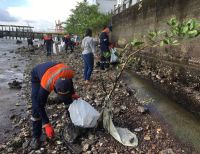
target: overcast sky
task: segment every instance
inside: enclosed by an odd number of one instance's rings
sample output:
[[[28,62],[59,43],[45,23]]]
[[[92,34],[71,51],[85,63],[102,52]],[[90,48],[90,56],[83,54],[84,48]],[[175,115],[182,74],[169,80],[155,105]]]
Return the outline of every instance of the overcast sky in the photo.
[[[84,0],[0,0],[0,24],[13,24],[28,25],[33,26],[36,28],[34,30],[49,30],[54,28],[55,24],[55,20],[58,20],[65,21],[70,14],[71,14],[70,10],[74,8],[77,4],[77,2],[81,2]]]

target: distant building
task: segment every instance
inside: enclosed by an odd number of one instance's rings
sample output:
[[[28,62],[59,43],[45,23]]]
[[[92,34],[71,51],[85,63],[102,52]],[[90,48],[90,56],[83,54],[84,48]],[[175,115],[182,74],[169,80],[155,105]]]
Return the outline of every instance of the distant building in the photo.
[[[62,21],[61,23],[59,19],[58,21],[55,21],[55,32],[60,32],[58,33],[63,32],[64,32],[64,27],[62,25]]]
[[[90,4],[99,4],[99,10],[101,13],[105,13],[112,12],[110,11],[114,9],[115,8],[113,7],[117,5],[117,1],[119,0],[88,0],[87,2]]]
[[[121,4],[131,3],[133,5],[142,0],[117,0],[117,5],[123,5]]]
[[[114,6],[114,14],[115,14],[119,13],[128,8],[131,6],[135,5],[137,3],[143,1],[141,0],[117,0],[117,5]]]

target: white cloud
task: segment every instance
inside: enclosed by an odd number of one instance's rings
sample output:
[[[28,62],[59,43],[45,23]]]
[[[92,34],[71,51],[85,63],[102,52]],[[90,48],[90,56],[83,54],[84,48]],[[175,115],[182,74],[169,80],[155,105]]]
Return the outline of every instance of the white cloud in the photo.
[[[0,8],[0,21],[16,21],[17,19],[11,16],[8,11]]]
[[[74,8],[77,4],[77,2],[81,2],[84,0],[27,0],[27,4],[28,3],[26,6],[16,7],[8,7],[8,9],[7,9],[10,14],[10,15],[14,16],[23,21],[26,20],[35,21],[34,26],[37,26],[37,28],[44,29],[45,27],[45,22],[47,23],[46,25],[49,29],[49,26],[52,27],[55,25],[55,20],[58,20],[65,21],[71,13],[71,11],[70,10]],[[38,23],[42,22],[41,23],[41,24]],[[32,22],[31,25],[33,24]]]

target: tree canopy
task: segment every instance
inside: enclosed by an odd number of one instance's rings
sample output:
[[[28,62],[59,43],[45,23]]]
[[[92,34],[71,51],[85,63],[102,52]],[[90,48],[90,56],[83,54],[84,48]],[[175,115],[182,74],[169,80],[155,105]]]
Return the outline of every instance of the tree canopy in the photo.
[[[75,9],[72,9],[72,13],[68,19],[66,23],[66,25],[65,30],[70,33],[75,33],[81,35],[83,35],[84,34],[86,29],[89,28],[90,28],[95,32],[96,32],[102,29],[103,26],[108,24],[110,19],[110,14],[103,14],[98,11],[98,5],[88,5],[88,3],[86,2],[79,2]]]

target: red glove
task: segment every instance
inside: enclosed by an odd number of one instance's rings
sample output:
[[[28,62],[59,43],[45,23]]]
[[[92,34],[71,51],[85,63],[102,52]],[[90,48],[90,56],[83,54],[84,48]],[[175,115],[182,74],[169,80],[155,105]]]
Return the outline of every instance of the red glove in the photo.
[[[54,130],[50,123],[46,124],[43,126],[45,128],[45,132],[48,138],[50,138],[54,137],[54,134],[55,136]]]
[[[72,95],[73,100],[74,99],[76,100],[81,97],[75,93]]]

